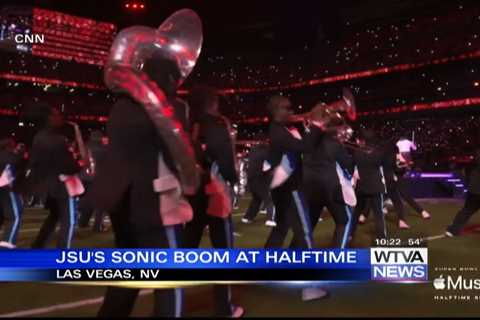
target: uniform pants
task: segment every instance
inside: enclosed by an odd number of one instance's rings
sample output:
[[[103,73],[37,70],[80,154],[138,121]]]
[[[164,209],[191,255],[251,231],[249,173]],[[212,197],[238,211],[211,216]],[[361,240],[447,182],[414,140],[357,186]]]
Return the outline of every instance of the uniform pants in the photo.
[[[353,238],[358,223],[358,219],[361,214],[365,212],[366,205],[369,202],[374,215],[375,220],[375,224],[376,236],[379,239],[388,237],[387,236],[386,226],[383,211],[383,194],[379,193],[375,194],[367,194],[357,191],[356,194],[357,200],[357,204],[354,211],[354,219],[355,223],[353,224],[352,233]]]
[[[130,208],[129,201],[125,198],[123,204],[111,213],[112,228],[114,232],[115,242],[116,246],[120,248],[177,248],[181,246],[181,242],[182,226],[154,226],[147,228],[139,229],[132,226],[129,220],[129,215],[135,212],[134,208]],[[128,317],[132,311],[137,297],[139,293],[139,289],[109,287],[106,292],[103,303],[98,313],[98,317]],[[179,288],[172,289],[160,289],[154,290],[154,305],[153,316],[158,317],[181,317],[183,306],[183,290]]]
[[[424,210],[415,200],[411,195],[410,191],[408,187],[406,179],[402,177],[398,177],[397,186],[399,193],[401,198],[406,202],[419,214]]]
[[[392,183],[387,183],[387,198],[391,199],[395,212],[397,216],[398,220],[405,220],[405,214],[403,202],[401,198],[400,192],[398,188],[397,182],[390,182]],[[365,210],[363,214],[366,217],[368,217],[370,212],[371,207],[370,202],[367,202],[367,204]]]
[[[266,248],[281,248],[283,245],[288,232],[290,229],[293,231],[295,242],[294,246],[300,248],[313,248],[312,229],[307,206],[306,206],[303,194],[300,190],[293,190],[290,188],[281,186],[271,190],[272,198],[276,212],[276,220],[277,226],[272,229],[265,245]]]
[[[267,219],[275,221],[275,211],[267,182],[262,179],[254,179],[250,179],[248,184],[252,199],[244,217],[249,220],[254,220],[262,206],[267,210]]]
[[[19,196],[9,188],[0,188],[0,226],[3,225],[3,236],[2,241],[4,241],[14,245],[16,243],[18,232],[20,227],[21,217],[23,211],[23,207],[22,202]]]
[[[387,184],[387,197],[390,198],[394,207],[398,220],[405,220],[404,206],[401,198],[401,194],[398,186],[398,182],[394,182],[390,184]]]
[[[51,197],[47,197],[46,202],[46,209],[48,209],[49,213],[32,245],[32,248],[44,248],[51,236],[55,231],[58,222],[60,227],[57,239],[57,248],[71,248],[74,233],[76,210],[76,199],[73,197],[55,198]]]
[[[82,227],[88,227],[89,222],[92,216],[94,216],[94,221],[93,230],[97,231],[101,231],[104,216],[104,212],[101,210],[99,210],[91,208],[87,208],[83,209],[83,207],[81,210],[81,214],[79,220],[79,226]]]
[[[186,248],[198,248],[200,244],[204,230],[208,227],[209,234],[211,243],[214,248],[233,248],[233,233],[231,217],[223,218],[211,216],[207,214],[208,200],[208,196],[201,189],[197,194],[188,198],[194,212],[193,219],[185,225],[184,234],[184,243]],[[232,315],[233,307],[231,300],[231,286],[227,285],[214,285],[215,315],[219,317],[227,317]]]
[[[303,186],[310,214],[310,220],[312,224],[312,233],[316,225],[324,208],[326,207],[334,219],[335,224],[335,228],[332,240],[332,246],[340,248],[346,248],[352,225],[353,215],[351,207],[347,205],[343,202],[343,197],[340,185],[331,181],[327,181],[309,176],[310,177],[305,177]]]
[[[447,229],[450,232],[455,235],[458,235],[463,228],[475,212],[477,212],[480,208],[480,194],[468,193],[465,200],[464,206],[457,214],[454,219],[452,223]]]

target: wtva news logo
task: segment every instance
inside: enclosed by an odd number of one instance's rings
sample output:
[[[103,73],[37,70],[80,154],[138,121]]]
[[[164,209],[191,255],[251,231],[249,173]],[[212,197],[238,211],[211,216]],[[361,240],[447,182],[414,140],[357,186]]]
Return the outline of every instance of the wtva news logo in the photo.
[[[421,282],[428,281],[428,248],[371,248],[371,279],[378,281],[405,282]]]

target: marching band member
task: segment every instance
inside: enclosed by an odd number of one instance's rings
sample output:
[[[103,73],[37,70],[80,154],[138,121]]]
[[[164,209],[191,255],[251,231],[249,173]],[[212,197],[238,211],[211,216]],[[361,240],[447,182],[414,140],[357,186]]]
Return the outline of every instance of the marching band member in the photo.
[[[386,145],[386,160],[384,166],[383,166],[387,190],[387,196],[392,202],[396,214],[398,219],[398,227],[401,229],[407,229],[410,227],[405,220],[404,208],[399,189],[398,182],[399,180],[397,166],[397,154],[398,146],[392,146]]]
[[[383,167],[383,171],[385,179],[387,191],[386,197],[390,199],[396,213],[398,220],[398,227],[401,229],[406,229],[410,228],[405,219],[404,208],[398,185],[399,176],[398,158],[398,147],[395,145],[392,146],[387,144],[385,147],[386,159],[385,164]],[[371,210],[371,201],[367,200],[364,211],[359,217],[358,222],[360,224],[365,224]],[[383,213],[388,215],[388,210],[384,201]]]
[[[194,212],[193,220],[185,225],[185,247],[192,248],[198,248],[205,228],[208,227],[211,242],[214,248],[233,248],[233,233],[231,216],[233,203],[232,194],[232,188],[238,179],[235,164],[233,144],[231,137],[231,126],[229,120],[219,113],[219,97],[213,88],[203,87],[197,87],[192,92],[189,100],[192,109],[200,113],[192,128],[192,139],[196,150],[197,160],[203,170],[202,182],[196,194],[190,197],[189,200]],[[214,285],[216,316],[227,317],[241,317],[245,312],[242,307],[233,305],[231,299],[231,287],[227,285]]]
[[[352,223],[353,217],[351,206],[355,203],[347,204],[342,191],[341,180],[343,175],[351,176],[353,172],[353,161],[350,155],[334,135],[334,133],[326,133],[315,145],[313,153],[305,155],[304,162],[303,183],[305,194],[311,215],[310,220],[314,229],[325,206],[332,216],[336,224],[332,243],[334,247],[345,248],[347,244]]]
[[[23,204],[21,199],[16,190],[16,180],[18,172],[26,161],[25,152],[25,148],[23,144],[16,145],[15,141],[10,138],[0,140],[0,170],[2,173],[0,177],[0,225],[4,225],[3,237],[0,243],[0,247],[12,249],[16,247],[16,242],[23,210]]]
[[[354,237],[359,217],[364,211],[368,200],[370,201],[372,212],[373,210],[375,220],[376,238],[387,238],[387,233],[383,210],[383,197],[386,192],[385,180],[383,172],[383,167],[386,161],[384,151],[378,150],[374,150],[371,152],[365,152],[361,150],[354,150],[353,154],[354,162],[358,170],[358,182],[356,182],[356,192],[357,204],[354,211],[355,222],[352,229],[352,238]],[[361,136],[358,140],[361,145],[373,145],[375,141],[375,135],[373,131],[369,130],[362,130]]]
[[[193,150],[184,129],[186,124],[182,115],[188,108],[176,98],[177,88],[192,70],[200,53],[203,38],[200,18],[193,10],[184,9],[174,13],[156,29],[140,26],[124,29],[115,37],[104,71],[104,77],[107,87],[118,94],[119,98],[111,110],[107,126],[109,144],[104,161],[100,163],[91,189],[84,199],[85,205],[110,212],[116,247],[124,248],[178,248],[182,246],[183,225],[192,219],[193,211],[183,195],[195,192],[198,180]],[[108,287],[98,315],[102,317],[124,317],[130,314],[140,290],[136,288]],[[154,289],[154,317],[181,317],[183,310],[183,290],[179,288]]]
[[[403,200],[413,208],[423,219],[430,219],[430,214],[425,209],[421,207],[410,194],[407,183],[404,177],[406,172],[405,170],[408,166],[403,157],[401,157],[396,145],[391,146],[387,145],[385,149],[386,155],[386,161],[384,166],[383,166],[387,189],[387,196],[392,202],[396,214],[398,218],[398,227],[401,229],[406,229],[410,228],[405,219],[405,213]],[[361,224],[365,223],[370,210],[370,203],[368,202],[363,214],[360,215],[359,222]],[[389,211],[384,207],[383,211],[386,215]]]
[[[54,231],[58,222],[60,222],[60,228],[57,243],[57,248],[71,248],[74,233],[76,209],[76,197],[84,192],[83,186],[77,175],[81,168],[75,157],[64,133],[65,125],[64,117],[56,107],[38,106],[39,116],[44,128],[35,135],[31,150],[29,168],[27,172],[27,188],[30,193],[36,195],[46,195],[46,201],[45,205],[49,213],[32,245],[33,248],[42,248],[46,246],[47,242]]]
[[[296,129],[287,127],[291,114],[291,103],[289,99],[282,96],[273,96],[268,103],[268,108],[271,118],[269,130],[269,137],[271,142],[269,162],[273,176],[270,185],[272,198],[276,211],[277,226],[273,228],[265,244],[265,248],[278,248],[283,246],[287,233],[291,229],[296,239],[295,246],[301,248],[313,248],[312,230],[308,209],[304,202],[304,198],[301,188],[302,173],[301,154],[313,151],[314,144],[322,133],[321,124],[316,124],[306,136],[302,137]],[[326,296],[327,292],[319,288],[311,287],[302,289],[302,297],[304,301],[322,298]]]
[[[473,215],[475,213],[480,209],[480,148],[476,149],[474,154],[473,161],[467,168],[467,179],[468,191],[463,208],[458,212],[450,226],[448,226],[447,231],[445,232],[445,236],[452,237],[460,235],[461,231],[466,224]]]
[[[249,190],[252,196],[252,199],[248,208],[242,220],[242,222],[247,224],[253,222],[262,205],[267,210],[267,220],[265,224],[272,227],[276,226],[275,219],[275,209],[271,198],[269,185],[270,183],[268,174],[263,169],[264,162],[268,160],[269,148],[267,144],[260,144],[251,148],[249,155],[247,174],[247,182]]]
[[[396,182],[396,187],[402,199],[406,202],[424,219],[428,219],[431,217],[430,213],[423,209],[415,200],[411,195],[408,189],[407,183],[404,177],[407,170],[411,169],[414,163],[410,152],[417,150],[417,147],[414,142],[402,136],[396,144],[399,152],[396,155],[396,161],[398,169],[397,181]],[[405,227],[409,227],[405,223]]]
[[[88,204],[94,204],[96,209],[109,212],[114,233],[116,246],[122,248],[176,248],[181,247],[182,221],[169,225],[161,213],[163,203],[153,184],[161,171],[174,171],[168,151],[143,107],[131,97],[122,93],[111,111],[107,125],[107,131],[110,143],[104,161],[99,164],[91,189],[84,200]],[[127,316],[131,313],[139,290],[109,287],[99,313],[101,317]],[[170,87],[176,88],[180,75],[176,65],[173,61],[154,56],[145,62],[142,69],[161,89],[168,91]],[[154,314],[160,316],[180,317],[182,311],[182,289],[177,289],[154,290]],[[185,222],[191,219],[191,209],[185,202],[182,207],[176,208],[176,212]]]
[[[284,240],[289,229],[293,230],[294,234],[298,235],[299,244],[302,247],[309,248],[313,247],[312,240],[311,227],[307,210],[303,202],[303,195],[300,191],[302,173],[301,156],[302,153],[312,152],[314,143],[318,138],[321,130],[315,127],[312,131],[303,138],[295,128],[288,128],[289,120],[291,113],[291,103],[289,99],[282,96],[275,96],[270,99],[267,107],[271,115],[271,121],[269,129],[270,140],[271,142],[270,149],[269,164],[272,169],[273,176],[270,185],[272,197],[277,212],[277,227],[273,228],[267,241],[264,247],[282,247]]]
[[[192,219],[192,209],[182,195],[195,192],[198,179],[193,152],[190,142],[183,128],[187,125],[181,114],[188,108],[179,106],[175,93],[181,82],[185,80],[192,70],[200,53],[203,39],[201,21],[193,10],[184,9],[174,13],[156,29],[140,26],[124,29],[115,37],[104,71],[104,77],[106,86],[120,96],[111,111],[107,126],[109,144],[104,161],[100,163],[91,189],[83,201],[84,205],[109,212],[117,248],[179,248],[184,224]],[[98,315],[102,317],[128,316],[131,312],[140,289],[108,287]],[[179,288],[154,289],[154,315],[160,317],[181,317],[183,308],[183,290]]]

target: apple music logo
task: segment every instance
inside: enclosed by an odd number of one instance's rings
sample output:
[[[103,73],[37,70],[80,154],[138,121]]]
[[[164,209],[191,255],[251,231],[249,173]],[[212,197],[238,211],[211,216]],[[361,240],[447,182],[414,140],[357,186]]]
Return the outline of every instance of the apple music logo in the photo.
[[[437,290],[480,290],[480,278],[473,278],[467,279],[460,275],[455,278],[449,275],[445,279],[443,274],[433,280],[433,287]]]

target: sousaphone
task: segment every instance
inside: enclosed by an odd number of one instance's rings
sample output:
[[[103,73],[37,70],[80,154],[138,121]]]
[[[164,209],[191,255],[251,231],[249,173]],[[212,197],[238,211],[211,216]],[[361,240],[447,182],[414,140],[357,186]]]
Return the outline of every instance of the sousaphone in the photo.
[[[109,56],[104,69],[104,80],[107,87],[114,92],[125,92],[144,107],[166,145],[178,170],[182,187],[185,193],[193,193],[198,185],[198,176],[192,147],[180,123],[175,119],[173,110],[165,96],[164,92],[148,76],[143,70],[144,62],[154,55],[156,57],[160,56],[175,62],[181,75],[178,86],[188,77],[196,63],[201,51],[203,39],[201,20],[195,12],[189,9],[184,9],[176,12],[169,17],[156,29],[144,26],[135,26],[127,28],[118,33],[112,45]]]

